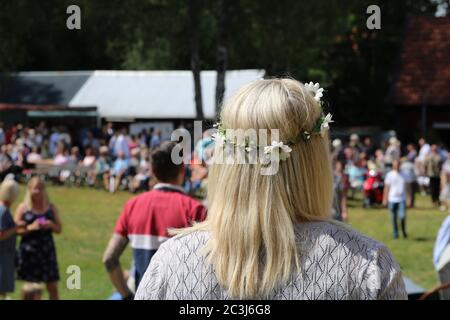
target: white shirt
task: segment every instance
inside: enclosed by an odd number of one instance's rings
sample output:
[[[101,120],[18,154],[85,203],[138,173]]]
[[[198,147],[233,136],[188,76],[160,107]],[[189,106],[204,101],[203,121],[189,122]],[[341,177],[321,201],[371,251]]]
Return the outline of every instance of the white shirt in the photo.
[[[427,143],[420,148],[419,154],[418,156],[419,160],[423,162],[428,154],[430,153],[431,149],[430,145]]]
[[[115,141],[114,146],[114,153],[117,157],[120,151],[122,151],[125,155],[126,158],[129,158],[130,154],[128,144],[128,138],[122,134],[120,134]]]
[[[397,171],[391,171],[386,175],[385,180],[385,184],[389,186],[388,198],[388,202],[401,202],[406,200],[406,196],[405,181],[404,177]]]
[[[416,180],[415,167],[413,163],[409,161],[405,161],[400,167],[400,170],[401,174],[404,178],[406,183],[412,183]]]

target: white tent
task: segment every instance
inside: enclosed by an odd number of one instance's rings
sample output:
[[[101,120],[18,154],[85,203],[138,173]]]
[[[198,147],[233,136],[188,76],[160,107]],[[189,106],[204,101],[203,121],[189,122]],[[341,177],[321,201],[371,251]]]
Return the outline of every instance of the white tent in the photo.
[[[80,107],[87,106],[97,106],[100,117],[112,120],[121,120],[128,121],[136,119],[191,119],[196,118],[196,111],[194,97],[194,85],[192,71],[94,71],[69,102],[68,105]],[[208,119],[215,119],[215,101],[216,71],[201,71],[201,77],[203,108],[204,117]],[[264,70],[238,70],[234,71],[227,71],[225,83],[225,98],[229,96],[241,86],[264,76]]]

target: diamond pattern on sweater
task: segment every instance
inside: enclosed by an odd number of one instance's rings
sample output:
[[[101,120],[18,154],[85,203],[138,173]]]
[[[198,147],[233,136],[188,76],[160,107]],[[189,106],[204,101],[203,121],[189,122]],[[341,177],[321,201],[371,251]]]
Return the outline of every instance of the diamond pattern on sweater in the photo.
[[[331,300],[368,299],[406,299],[407,296],[399,267],[386,247],[374,240],[364,236],[346,226],[330,222],[313,222],[296,226],[296,239],[300,261],[300,270],[293,273],[287,283],[272,291],[268,299],[300,299],[308,300],[327,299]],[[177,236],[163,243],[153,257],[136,293],[136,299],[192,299],[200,300],[232,299],[226,289],[218,282],[213,269],[201,251],[209,236],[209,232],[194,232],[187,235]]]

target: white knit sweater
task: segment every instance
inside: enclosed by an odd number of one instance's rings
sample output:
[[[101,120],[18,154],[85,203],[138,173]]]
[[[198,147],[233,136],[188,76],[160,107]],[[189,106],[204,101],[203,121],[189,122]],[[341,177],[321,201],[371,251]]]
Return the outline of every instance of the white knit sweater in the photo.
[[[299,249],[301,267],[299,272],[293,273],[288,283],[274,290],[267,299],[332,299],[336,300],[351,299],[408,299],[399,267],[386,247],[378,242],[342,225],[329,222],[313,222],[301,224],[296,227],[296,236]],[[212,267],[200,252],[210,234],[206,232],[194,232],[187,235],[175,237],[163,243],[152,259],[136,293],[136,300],[163,299],[197,299],[201,300],[224,299],[232,299],[225,288],[219,284]]]

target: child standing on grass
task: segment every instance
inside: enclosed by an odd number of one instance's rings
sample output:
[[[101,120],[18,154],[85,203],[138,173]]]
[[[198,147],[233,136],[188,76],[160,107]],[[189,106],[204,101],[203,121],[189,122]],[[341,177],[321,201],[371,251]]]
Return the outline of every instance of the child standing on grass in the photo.
[[[14,291],[14,265],[16,245],[16,232],[21,226],[21,224],[15,224],[9,209],[12,204],[15,200],[19,192],[19,188],[17,184],[14,180],[5,180],[0,187],[0,300],[6,299],[6,294]]]
[[[400,162],[397,160],[392,161],[392,170],[388,172],[385,178],[385,184],[383,201],[383,205],[387,205],[390,212],[392,221],[393,229],[393,235],[394,239],[398,239],[398,226],[397,222],[400,217],[401,228],[404,238],[407,238],[406,227],[406,182],[399,170],[400,166]]]
[[[28,282],[45,283],[51,300],[55,300],[59,299],[58,288],[59,275],[56,252],[56,249],[53,238],[53,233],[60,233],[62,228],[61,223],[57,209],[49,200],[44,183],[39,177],[34,177],[29,180],[27,193],[24,202],[18,206],[15,218],[17,222],[22,221],[26,222],[26,229],[22,234],[18,252],[18,260],[17,271],[18,279],[23,280]]]

